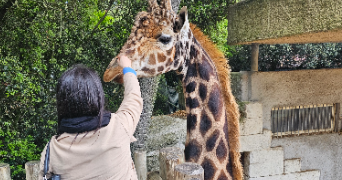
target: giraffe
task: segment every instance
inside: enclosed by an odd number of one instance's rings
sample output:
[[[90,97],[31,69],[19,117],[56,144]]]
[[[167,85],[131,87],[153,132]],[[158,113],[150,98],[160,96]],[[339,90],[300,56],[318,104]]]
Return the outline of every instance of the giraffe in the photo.
[[[151,77],[174,70],[182,77],[183,90],[186,101],[187,123],[187,134],[185,148],[185,161],[199,163],[204,169],[204,175],[206,180],[221,180],[225,179],[230,180],[242,180],[242,167],[240,162],[239,143],[239,115],[237,105],[230,89],[229,67],[223,53],[218,51],[216,47],[196,26],[189,23],[188,18],[187,7],[184,7],[180,10],[178,15],[172,11],[171,0],[162,0],[159,5],[156,0],[149,0],[149,7],[147,12],[143,11],[137,15],[129,37],[127,41],[122,48],[118,56],[114,57],[105,71],[103,78],[105,82],[113,81],[119,83],[123,83],[123,78],[122,69],[117,63],[117,59],[122,55],[128,56],[132,61],[132,67],[137,73],[137,77]]]

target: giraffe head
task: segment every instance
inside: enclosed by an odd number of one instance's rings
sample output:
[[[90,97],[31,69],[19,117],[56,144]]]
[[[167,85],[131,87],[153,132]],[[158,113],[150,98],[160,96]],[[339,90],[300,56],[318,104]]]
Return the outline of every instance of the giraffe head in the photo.
[[[156,0],[149,0],[149,5],[148,12],[139,12],[135,19],[134,25],[133,25],[130,36],[118,55],[114,58],[113,58],[104,74],[103,78],[105,82],[113,81],[119,83],[123,83],[122,67],[118,66],[117,60],[121,55],[125,55],[132,60],[132,67],[137,73],[137,77],[150,77],[167,72],[174,69],[175,45],[180,34],[184,24],[188,24],[187,13],[187,8],[183,6],[178,15],[172,10],[171,0],[162,0],[159,6]],[[176,66],[179,66],[179,61]]]

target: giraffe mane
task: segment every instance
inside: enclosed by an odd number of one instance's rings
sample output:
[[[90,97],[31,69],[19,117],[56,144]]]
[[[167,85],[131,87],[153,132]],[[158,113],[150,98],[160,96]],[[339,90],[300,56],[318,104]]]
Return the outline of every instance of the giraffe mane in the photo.
[[[220,84],[220,89],[223,96],[226,109],[228,127],[229,149],[230,150],[229,154],[232,159],[233,167],[233,173],[234,179],[240,180],[243,179],[242,170],[242,166],[240,160],[240,156],[241,156],[239,152],[240,148],[239,137],[239,117],[240,115],[238,109],[238,105],[236,104],[234,96],[233,96],[230,84],[230,68],[228,64],[228,60],[225,57],[222,51],[220,51],[214,43],[195,25],[190,23],[190,28],[192,31],[194,36],[208,54],[215,65]]]

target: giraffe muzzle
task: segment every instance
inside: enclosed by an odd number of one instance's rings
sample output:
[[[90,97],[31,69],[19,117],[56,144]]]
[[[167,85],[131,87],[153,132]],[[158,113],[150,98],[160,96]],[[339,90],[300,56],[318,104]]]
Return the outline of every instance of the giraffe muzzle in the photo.
[[[108,66],[103,76],[104,83],[105,82],[107,82],[114,81],[114,82],[122,84],[123,82],[123,75],[122,71],[123,69],[118,64],[118,56],[114,57]]]

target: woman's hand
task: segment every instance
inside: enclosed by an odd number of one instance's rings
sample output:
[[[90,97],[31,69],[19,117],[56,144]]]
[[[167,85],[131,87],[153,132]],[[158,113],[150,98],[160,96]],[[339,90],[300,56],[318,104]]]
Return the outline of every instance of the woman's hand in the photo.
[[[123,55],[118,58],[118,62],[119,66],[121,66],[123,68],[127,67],[131,67],[131,61],[127,56]]]

